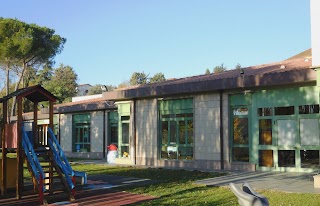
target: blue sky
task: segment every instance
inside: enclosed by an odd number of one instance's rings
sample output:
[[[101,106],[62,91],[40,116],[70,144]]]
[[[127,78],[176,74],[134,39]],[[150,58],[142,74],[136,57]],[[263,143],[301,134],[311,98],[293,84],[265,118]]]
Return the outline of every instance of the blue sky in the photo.
[[[28,1],[10,0],[1,0],[0,16],[7,18],[15,18],[28,23],[33,23],[55,29],[56,33],[67,39],[64,49],[55,59],[56,67],[61,63],[73,67],[77,74],[79,79],[78,83],[117,85],[129,79],[133,72],[144,72],[152,76],[158,72],[164,73],[167,78],[177,78],[204,74],[207,67],[212,71],[214,67],[222,63],[230,69],[239,63],[244,67],[254,65],[280,61],[305,50],[311,47],[310,34],[309,0],[270,0],[266,1],[256,0],[157,0],[95,0],[91,1],[79,0],[57,0],[53,1],[33,0]]]

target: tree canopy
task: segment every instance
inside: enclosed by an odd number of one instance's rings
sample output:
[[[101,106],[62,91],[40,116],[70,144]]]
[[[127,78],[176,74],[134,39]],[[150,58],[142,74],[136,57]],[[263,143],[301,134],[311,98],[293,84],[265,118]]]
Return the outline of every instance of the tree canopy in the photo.
[[[160,73],[156,73],[153,77],[150,78],[149,83],[154,83],[159,82],[166,81],[165,75],[163,73],[159,72]]]
[[[134,72],[131,77],[129,83],[131,85],[147,84],[151,83],[155,83],[159,82],[166,81],[165,75],[164,74],[160,72],[155,74],[154,76],[150,78],[143,72]],[[122,84],[121,86],[125,86],[125,84]],[[120,87],[120,84],[119,86]]]
[[[143,72],[134,72],[131,77],[129,83],[130,81],[130,85],[136,85],[143,84],[147,84],[148,79],[148,75],[147,75]]]
[[[73,69],[72,67],[61,64],[58,68],[54,69],[53,74],[50,80],[43,83],[44,88],[51,92],[54,95],[58,98],[58,103],[62,103],[71,101],[71,97],[73,97],[76,95],[77,79],[77,75]]]
[[[219,73],[227,70],[228,69],[224,66],[223,62],[221,65],[214,67],[213,72],[215,73]]]

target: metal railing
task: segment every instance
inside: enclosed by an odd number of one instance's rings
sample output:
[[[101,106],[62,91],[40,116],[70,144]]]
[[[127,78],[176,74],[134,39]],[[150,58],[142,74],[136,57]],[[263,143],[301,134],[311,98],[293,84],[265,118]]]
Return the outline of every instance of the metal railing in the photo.
[[[55,162],[61,169],[64,175],[71,190],[75,188],[74,182],[73,182],[71,178],[74,178],[75,174],[70,165],[69,162],[64,154],[64,153],[57,140],[52,130],[48,126],[48,132],[49,136],[48,140],[48,144],[50,148],[53,153],[53,155]]]

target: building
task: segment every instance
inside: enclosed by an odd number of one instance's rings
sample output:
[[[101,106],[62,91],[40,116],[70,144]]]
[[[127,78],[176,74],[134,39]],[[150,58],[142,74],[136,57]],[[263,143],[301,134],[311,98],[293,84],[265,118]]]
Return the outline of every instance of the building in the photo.
[[[280,171],[309,172],[319,165],[320,140],[319,111],[320,98],[319,94],[320,78],[319,67],[320,49],[319,21],[319,14],[315,11],[320,9],[319,1],[311,0],[312,44],[313,55],[301,55],[279,62],[226,71],[219,73],[170,80],[159,83],[145,85],[108,92],[104,92],[100,98],[58,105],[54,106],[57,119],[56,126],[63,148],[69,156],[80,157],[105,157],[107,144],[117,143],[120,156],[116,161],[120,163],[151,166],[182,167],[197,169],[218,169]]]

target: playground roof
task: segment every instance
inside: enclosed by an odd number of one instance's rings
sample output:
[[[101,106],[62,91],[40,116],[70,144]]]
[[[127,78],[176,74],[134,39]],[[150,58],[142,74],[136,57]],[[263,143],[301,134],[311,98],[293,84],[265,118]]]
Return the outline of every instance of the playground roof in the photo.
[[[0,103],[4,102],[5,101],[14,97],[18,97],[16,98],[22,97],[26,98],[31,101],[34,102],[50,101],[54,102],[56,101],[56,97],[40,85],[37,85],[29,87],[20,89],[4,97],[0,98]]]

